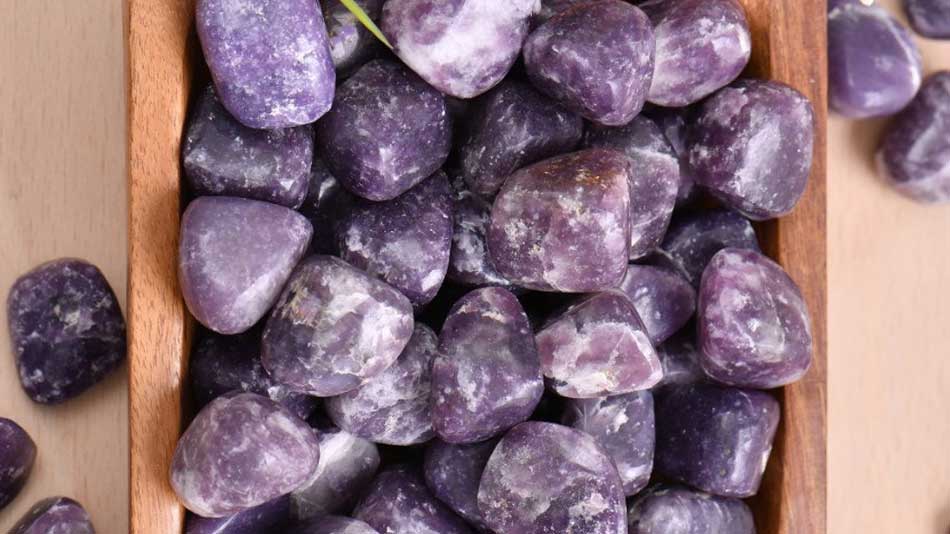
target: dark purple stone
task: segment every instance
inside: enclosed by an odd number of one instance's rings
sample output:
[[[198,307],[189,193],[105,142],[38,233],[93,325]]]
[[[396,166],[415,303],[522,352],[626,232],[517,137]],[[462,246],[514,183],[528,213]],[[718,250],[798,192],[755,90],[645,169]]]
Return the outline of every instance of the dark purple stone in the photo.
[[[38,502],[11,528],[8,534],[96,534],[88,514],[78,502],[65,497],[51,497]]]
[[[486,240],[491,218],[492,204],[469,190],[462,181],[458,180],[454,185],[453,212],[454,218],[452,244],[447,280],[469,286],[485,286],[489,285],[510,286],[510,282],[497,272],[489,257]]]
[[[723,248],[739,248],[760,251],[755,231],[751,223],[738,213],[727,210],[710,210],[685,213],[674,218],[660,248],[662,255],[681,271],[694,286],[698,287],[703,272],[712,257]]]
[[[657,266],[632,264],[628,268],[627,273],[619,287],[631,300],[653,344],[657,345],[663,342],[686,324],[696,311],[696,291],[685,277],[675,270]]]
[[[429,444],[425,452],[424,469],[424,476],[428,487],[436,497],[469,523],[481,531],[487,531],[488,527],[482,519],[477,502],[477,494],[483,471],[497,443],[497,438],[479,443],[458,445],[435,440]]]
[[[688,131],[694,112],[694,107],[670,108],[665,108],[657,106],[649,106],[644,109],[644,115],[654,121],[665,135],[678,159],[680,172],[680,182],[677,195],[676,206],[681,207],[689,204],[695,201],[699,195],[699,189],[696,185],[688,160]]]
[[[24,391],[35,403],[54,404],[74,398],[99,382],[126,359],[126,325],[114,293],[98,267],[81,260],[65,258],[44,263],[18,278],[11,288],[7,303],[7,319],[17,371]]]
[[[313,162],[309,180],[309,187],[307,196],[299,210],[310,221],[313,228],[313,235],[310,245],[310,253],[338,255],[336,240],[336,226],[340,218],[347,213],[357,197],[356,197],[340,186],[339,181],[332,175],[324,162],[317,157]]]
[[[287,528],[290,520],[290,498],[285,495],[260,505],[227,517],[219,518],[205,518],[191,514],[187,517],[184,534],[259,534]]]
[[[738,499],[711,495],[678,486],[661,485],[649,489],[632,502],[628,515],[628,534],[756,534],[752,511],[742,500]]]
[[[390,534],[472,534],[471,529],[428,491],[422,478],[407,466],[397,466],[379,474],[360,503],[354,511],[353,516],[367,523],[381,533]]]
[[[15,422],[9,419],[0,417],[0,511],[19,494],[29,477],[33,467],[37,452],[36,445],[26,431]]]
[[[950,39],[950,4],[944,0],[903,0],[904,8],[911,25],[916,32],[931,39]]]
[[[369,525],[362,521],[345,517],[333,516],[327,516],[313,519],[294,526],[286,534],[380,534],[374,529]]]
[[[663,368],[663,377],[656,387],[660,387],[671,384],[690,384],[707,381],[707,377],[700,364],[701,355],[695,341],[695,327],[691,324],[657,347],[657,352]]]
[[[381,47],[378,40],[356,17],[340,0],[322,0],[323,13],[327,28],[331,58],[338,74],[346,74],[353,71],[377,55]],[[356,4],[375,22],[379,21],[384,0],[355,0]]]
[[[290,497],[293,515],[296,519],[303,520],[347,511],[354,505],[359,495],[373,479],[380,464],[380,455],[374,443],[339,429],[331,428],[320,431],[318,435],[320,452],[319,462],[307,482],[292,492]]]

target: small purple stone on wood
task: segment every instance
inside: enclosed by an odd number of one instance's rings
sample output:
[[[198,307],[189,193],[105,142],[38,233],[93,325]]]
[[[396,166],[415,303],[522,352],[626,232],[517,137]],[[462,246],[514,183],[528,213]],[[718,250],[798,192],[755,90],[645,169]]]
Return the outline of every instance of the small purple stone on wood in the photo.
[[[723,248],[741,248],[756,251],[760,250],[755,231],[751,223],[738,213],[728,210],[711,210],[685,213],[674,218],[660,248],[662,255],[680,270],[694,286],[698,288],[702,274],[712,257]]]
[[[492,204],[469,190],[465,184],[459,180],[454,183],[453,212],[454,218],[452,245],[447,280],[469,286],[485,286],[489,285],[510,286],[510,282],[497,272],[489,257],[486,240],[491,218]]]
[[[373,479],[380,464],[380,457],[376,444],[342,430],[332,428],[321,431],[318,437],[320,452],[319,462],[307,482],[292,492],[290,496],[293,515],[297,520],[302,520],[344,512],[350,509],[360,494]]]
[[[37,452],[36,445],[26,431],[15,422],[6,418],[0,417],[0,510],[10,503],[19,493],[27,482],[33,467]]]
[[[469,523],[481,531],[488,531],[488,527],[484,522],[478,508],[477,495],[480,482],[484,469],[497,443],[497,438],[479,443],[458,445],[435,440],[429,444],[425,452],[424,475],[427,485],[436,497]]]
[[[224,518],[205,518],[191,514],[187,517],[184,534],[259,534],[269,532],[281,531],[287,527],[290,521],[290,498],[285,495],[260,505]]]
[[[628,514],[628,534],[756,534],[752,513],[747,504],[739,499],[715,496],[674,485],[660,485],[649,489],[633,501]]]
[[[663,342],[686,324],[695,312],[697,295],[696,291],[684,276],[672,269],[647,265],[632,264],[628,268],[627,273],[619,287],[631,300],[646,329],[652,343],[657,345]]]
[[[369,60],[378,53],[381,47],[378,40],[340,0],[322,0],[324,16],[327,28],[331,58],[339,76],[353,71]],[[375,22],[379,21],[384,0],[355,0],[356,4]]]
[[[313,519],[297,525],[290,529],[286,534],[379,534],[377,530],[373,529],[370,525],[360,520],[337,516],[327,516]]]
[[[453,513],[429,492],[422,478],[410,468],[405,466],[397,466],[379,474],[370,487],[363,499],[353,512],[355,518],[366,522],[381,533],[390,534],[417,534],[426,533],[451,534],[472,534],[471,530],[464,521]]]
[[[656,348],[663,368],[663,378],[656,386],[660,387],[671,384],[690,384],[707,381],[707,377],[700,364],[701,355],[695,341],[695,325],[689,324],[681,331]]]
[[[51,497],[38,502],[10,529],[9,534],[96,534],[88,514],[78,502],[65,497]]]
[[[915,31],[923,36],[933,39],[950,39],[950,4],[944,0],[904,0],[904,8],[911,25]]]

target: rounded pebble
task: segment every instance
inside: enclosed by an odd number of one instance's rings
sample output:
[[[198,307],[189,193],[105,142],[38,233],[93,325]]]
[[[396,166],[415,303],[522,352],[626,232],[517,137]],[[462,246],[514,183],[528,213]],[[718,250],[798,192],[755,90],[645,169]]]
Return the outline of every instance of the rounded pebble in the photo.
[[[632,264],[628,268],[627,273],[619,287],[631,300],[653,344],[657,345],[662,343],[686,324],[695,312],[697,296],[696,291],[684,276],[672,269],[647,265]]]
[[[482,519],[477,502],[477,494],[483,471],[498,441],[494,439],[472,444],[451,444],[438,439],[431,442],[426,449],[424,463],[424,477],[428,487],[436,497],[469,523],[481,531],[487,531],[488,527]]]
[[[0,511],[20,493],[31,473],[37,453],[36,444],[25,430],[11,419],[0,417]]]
[[[381,47],[379,41],[340,0],[321,0],[329,41],[330,54],[338,76],[350,73],[379,53]],[[373,22],[378,22],[380,17],[384,0],[355,0],[355,4],[361,8]]]
[[[96,534],[88,514],[80,503],[65,497],[51,497],[38,502],[10,529],[9,534]]]
[[[469,190],[461,180],[457,180],[454,184],[453,211],[454,218],[452,244],[447,279],[457,283],[469,286],[481,286],[494,285],[507,287],[512,283],[497,272],[489,256],[486,240],[491,218],[492,204]]]
[[[429,492],[423,480],[416,472],[405,466],[398,466],[385,471],[378,475],[353,513],[355,518],[366,522],[381,533],[388,534],[418,534],[422,533],[453,534],[472,534],[471,530],[462,519],[455,515]]]
[[[295,526],[286,534],[380,534],[365,522],[345,517],[339,517],[330,516],[313,519]]]
[[[931,39],[950,39],[950,5],[944,0],[903,0],[904,8],[911,25],[916,32]]]
[[[204,518],[190,513],[186,519],[184,534],[257,534],[278,531],[282,531],[288,526],[290,519],[290,500],[288,496],[284,495],[260,505],[223,518]]]
[[[685,213],[674,218],[660,248],[662,255],[670,260],[687,278],[695,288],[699,286],[702,274],[712,257],[723,248],[741,248],[756,251],[760,250],[755,231],[751,223],[738,213],[728,210],[711,210]]]
[[[690,323],[682,330],[657,347],[657,352],[663,368],[663,377],[656,387],[660,387],[671,384],[690,384],[707,381],[707,377],[700,364],[701,355],[695,340],[696,327]]]
[[[629,534],[756,534],[752,513],[747,504],[738,499],[714,496],[682,487],[661,485],[651,488],[636,499],[630,507],[628,517]]]
[[[347,511],[354,505],[358,497],[373,479],[380,464],[380,455],[374,443],[339,429],[330,428],[321,430],[318,437],[320,453],[318,463],[306,482],[290,494],[290,500],[293,517],[299,520],[304,520]]]

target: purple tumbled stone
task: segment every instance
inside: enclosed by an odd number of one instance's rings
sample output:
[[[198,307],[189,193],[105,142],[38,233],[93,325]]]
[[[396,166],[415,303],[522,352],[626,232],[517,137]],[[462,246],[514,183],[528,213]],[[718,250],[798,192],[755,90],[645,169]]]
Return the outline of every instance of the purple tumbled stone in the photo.
[[[647,485],[652,471],[655,441],[654,405],[652,395],[648,390],[621,395],[591,399],[572,399],[568,401],[563,420],[564,424],[587,433],[595,438],[616,466],[626,495],[633,496]]]
[[[647,265],[637,265],[633,264],[628,267],[627,273],[619,287],[631,300],[653,344],[657,345],[663,342],[686,324],[695,312],[697,295],[695,289],[683,275],[672,269]]]
[[[99,269],[83,260],[65,258],[44,263],[18,278],[10,290],[7,303],[7,317],[14,358],[21,385],[28,396],[36,403],[55,404],[74,398],[99,382],[126,359],[126,325],[113,290]]]
[[[6,418],[0,417],[0,511],[17,496],[25,484],[32,470],[37,452],[36,446],[29,434],[15,422]]]
[[[327,516],[313,519],[294,526],[285,534],[379,534],[377,530],[373,529],[370,525],[362,521],[345,517],[333,516]]]
[[[695,327],[690,323],[682,330],[657,347],[657,352],[663,368],[663,377],[656,387],[660,387],[671,384],[689,384],[706,381],[707,377],[700,364],[701,356],[695,341]]]
[[[317,255],[302,261],[291,277],[277,303],[264,331],[262,360],[265,368],[276,379],[294,389],[322,397],[338,395],[354,389],[380,374],[395,362],[412,335],[413,325],[412,307],[408,299],[390,286],[337,258]]]
[[[694,286],[698,287],[703,272],[712,257],[723,248],[731,247],[760,251],[755,231],[751,223],[738,213],[728,210],[710,210],[687,213],[674,218],[660,248],[662,255],[681,271]]]
[[[431,442],[426,449],[424,464],[424,476],[428,487],[436,497],[469,523],[481,531],[487,531],[488,527],[482,519],[477,502],[477,494],[483,471],[497,443],[497,439],[471,444],[453,444],[438,440]]]
[[[913,101],[891,124],[878,150],[877,156],[880,172],[897,191],[917,201],[930,203],[950,201],[950,71],[940,71],[927,79]]]
[[[380,48],[378,39],[374,36],[340,0],[322,0],[323,13],[327,28],[330,52],[333,63],[339,75],[349,73],[356,69],[376,55]],[[378,22],[384,0],[355,0],[356,3],[372,21]]]
[[[171,465],[171,484],[187,509],[203,517],[224,517],[268,502],[301,486],[316,467],[319,459],[319,445],[316,433],[305,423],[279,404],[259,394],[235,392],[218,397],[201,410],[179,440]]]
[[[539,402],[544,388],[536,346],[527,317],[516,297],[509,291],[495,286],[472,291],[456,302],[445,321],[439,340],[439,349],[432,369],[432,417],[435,430],[443,440],[453,443],[472,443],[490,438],[527,419]]]
[[[331,172],[343,186],[358,196],[375,201],[391,200],[436,172],[448,158],[451,142],[451,123],[443,95],[399,64],[385,60],[375,60],[363,66],[339,87],[332,109],[316,126],[316,147]]]
[[[659,474],[716,495],[745,498],[756,494],[770,454],[780,415],[779,403],[766,392],[700,384],[687,385],[672,385],[662,389],[655,395],[656,437],[655,470]]]
[[[559,395],[572,398],[592,398],[607,395],[614,395],[650,388],[662,378],[662,369],[654,348],[631,300],[623,292],[612,290],[585,297],[548,321],[537,334],[536,339],[543,373],[549,380],[550,385]]]
[[[179,247],[179,277],[185,302],[193,316],[207,328],[222,334],[236,334],[248,330],[262,318],[272,306],[296,264],[305,253],[312,234],[312,227],[305,217],[288,208],[265,202],[233,197],[199,197],[189,204],[182,217]]]
[[[950,4],[945,0],[903,0],[904,8],[911,25],[916,32],[926,37],[934,39],[950,39]]]
[[[617,287],[626,270],[630,238],[630,163],[628,157],[609,149],[589,149],[552,158],[519,170],[507,180],[494,202],[487,240],[490,257],[498,272],[518,286],[543,291],[570,292],[588,292]]]
[[[380,464],[380,455],[375,444],[365,439],[353,435],[343,430],[330,428],[319,433],[319,462],[307,481],[290,494],[292,514],[296,519],[303,520],[347,511],[355,502],[359,495],[373,479]]]
[[[699,292],[698,317],[698,340],[702,354],[700,362],[706,373],[716,381],[735,386],[765,389],[781,386],[799,380],[810,366],[812,355],[812,340],[809,314],[800,289],[780,266],[765,256],[755,251],[727,248],[715,255],[704,272]]]
[[[354,512],[352,516],[366,522],[381,533],[388,534],[471,534],[471,530],[464,521],[453,513],[429,492],[423,480],[415,471],[405,466],[397,466],[379,474]]]
[[[715,496],[678,486],[660,485],[649,489],[632,502],[628,515],[628,534],[756,534],[752,513],[747,504],[739,499]]]
[[[665,108],[657,106],[648,106],[644,111],[644,115],[654,121],[665,135],[678,159],[680,172],[680,182],[677,194],[676,203],[677,207],[685,206],[695,201],[699,195],[699,189],[696,185],[688,160],[688,131],[694,111],[694,107],[670,108]]]
[[[532,20],[532,24],[536,27],[541,24],[547,21],[554,16],[566,10],[582,3],[588,2],[591,0],[541,0],[541,6],[540,10]]]
[[[259,534],[267,532],[280,531],[288,526],[290,519],[290,498],[284,495],[260,505],[223,518],[206,518],[190,514],[186,520],[184,534]]]
[[[308,194],[299,210],[310,221],[313,228],[313,235],[310,245],[309,253],[334,255],[338,254],[335,235],[337,222],[347,212],[355,201],[356,197],[340,186],[339,182],[330,172],[326,165],[321,159],[317,158],[313,162],[310,175]]]
[[[529,78],[537,88],[570,110],[603,125],[622,125],[631,121],[643,107],[653,75],[655,46],[653,28],[648,17],[638,8],[620,0],[601,0],[585,3],[556,15],[536,29],[528,38],[524,47],[524,59]]]
[[[507,433],[494,450],[483,473],[478,493],[478,504],[485,522],[497,532],[508,534],[626,534],[624,491],[615,466],[607,454],[589,434],[560,425],[541,422],[528,422],[519,425]]]
[[[511,286],[510,282],[497,272],[489,257],[486,240],[491,218],[492,204],[469,190],[461,180],[454,182],[453,223],[452,247],[447,275],[447,280],[469,286],[484,286],[488,285]]]
[[[9,534],[96,534],[88,514],[80,503],[65,497],[51,497],[38,502],[10,529]]]

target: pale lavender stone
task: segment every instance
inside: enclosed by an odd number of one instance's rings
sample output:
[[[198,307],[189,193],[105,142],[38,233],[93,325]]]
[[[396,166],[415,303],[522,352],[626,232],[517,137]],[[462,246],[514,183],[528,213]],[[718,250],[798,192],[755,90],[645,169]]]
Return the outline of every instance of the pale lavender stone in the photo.
[[[348,511],[363,490],[367,487],[374,477],[380,464],[379,451],[374,443],[336,428],[323,429],[319,434],[319,462],[305,483],[290,494],[292,514],[296,519],[303,520]]]
[[[310,253],[334,255],[338,254],[336,242],[336,226],[340,218],[347,213],[357,197],[348,192],[331,173],[322,159],[316,158],[313,162],[310,175],[308,194],[298,211],[308,218],[313,228],[313,235],[310,245]]]
[[[7,418],[0,417],[0,511],[13,500],[25,485],[31,473],[37,453],[37,447],[27,432],[15,422]]]
[[[560,425],[541,422],[528,422],[515,427],[501,440],[491,456],[485,469],[478,492],[478,505],[487,524],[497,532],[508,534],[626,534],[624,491],[615,466],[607,454],[589,434]]]
[[[605,149],[589,149],[552,158],[519,170],[507,180],[494,202],[487,241],[492,262],[500,274],[518,286],[541,291],[572,292],[589,292],[616,287],[625,273],[630,240],[630,160],[620,153]]]
[[[646,106],[643,112],[644,116],[650,118],[660,127],[673,149],[678,159],[680,171],[680,183],[677,194],[676,207],[681,207],[695,202],[699,196],[700,191],[695,182],[688,160],[688,146],[689,124],[693,121],[694,107],[666,108],[655,106]]]
[[[80,503],[65,497],[51,497],[38,502],[10,529],[9,534],[96,534],[88,514]]]
[[[700,364],[701,355],[695,340],[695,325],[689,324],[682,330],[657,347],[657,352],[663,368],[663,377],[656,387],[660,387],[671,384],[690,384],[707,381],[707,377]]]
[[[331,172],[343,186],[358,196],[375,201],[391,200],[431,175],[440,168],[447,158],[451,147],[451,123],[444,98],[441,94],[403,66],[387,60],[375,60],[363,66],[339,87],[331,111],[316,126],[316,147]]]
[[[184,534],[258,534],[276,531],[281,531],[289,525],[290,517],[290,498],[284,495],[260,505],[224,518],[204,518],[190,513],[186,520]]]
[[[756,494],[770,454],[780,415],[779,403],[766,392],[700,384],[688,385],[673,385],[662,389],[655,397],[656,435],[655,471],[665,477],[679,481],[706,492],[722,496],[746,498]]]
[[[654,404],[652,395],[648,390],[621,395],[591,399],[572,399],[568,401],[563,419],[564,424],[587,433],[595,438],[616,466],[626,495],[635,495],[647,485],[652,472],[655,440]]]
[[[477,495],[480,482],[484,469],[498,441],[497,438],[473,444],[452,444],[439,440],[435,440],[429,444],[425,452],[424,465],[424,477],[428,487],[436,497],[469,523],[481,531],[487,531],[488,527],[484,522],[478,508]]]
[[[653,27],[648,17],[638,8],[620,0],[601,0],[580,5],[576,8],[559,13],[536,29],[526,40],[523,53],[528,76],[538,89],[571,110],[590,120],[606,125],[623,125],[633,119],[643,107],[653,76],[655,47]]]
[[[404,446],[426,442],[434,436],[430,407],[431,381],[431,367],[437,351],[438,337],[430,328],[422,324],[416,324],[413,334],[402,353],[393,365],[359,388],[327,400],[325,405],[328,415],[338,426],[358,436],[379,443]]]
[[[324,18],[326,23],[331,57],[338,74],[346,74],[356,69],[379,53],[381,48],[379,40],[372,34],[340,0],[322,0]],[[356,4],[375,22],[379,21],[384,0],[355,0]]]
[[[312,234],[312,227],[305,217],[288,208],[265,202],[233,197],[199,197],[189,204],[182,217],[179,247],[178,270],[184,299],[192,315],[207,328],[222,334],[236,334],[248,330],[262,318],[272,306],[295,265],[305,253]]]
[[[695,312],[697,296],[696,291],[686,278],[675,270],[657,266],[632,264],[628,268],[627,273],[619,287],[632,301],[637,312],[645,327],[651,341],[655,345],[662,343],[686,324]]]
[[[535,336],[543,373],[549,380],[549,384],[559,395],[572,398],[589,398],[626,393],[652,387],[662,378],[662,369],[654,348],[632,302],[624,293],[615,290],[595,294],[585,297],[548,321]]]
[[[394,288],[337,258],[317,255],[307,258],[295,270],[276,305],[264,331],[262,360],[265,368],[277,380],[296,390],[322,397],[338,395],[354,389],[380,374],[395,362],[412,335],[413,323],[411,302]]]
[[[102,380],[126,359],[126,325],[114,293],[107,280],[96,266],[79,259],[64,258],[42,264],[18,278],[11,288],[7,302],[7,317],[13,354],[21,386],[30,399],[40,404],[57,404],[76,397]]]
[[[778,387],[798,380],[805,374],[812,361],[812,340],[809,314],[800,289],[780,266],[765,256],[755,251],[728,248],[716,254],[704,272],[699,292],[698,317],[698,339],[702,355],[700,362],[706,373],[715,380],[730,385],[763,389]]]
[[[515,296],[503,288],[489,287],[470,292],[455,304],[444,323],[439,340],[439,349],[432,369],[432,416],[434,429],[443,440],[453,443],[470,443],[488,439],[527,419],[539,402],[544,388],[537,351],[528,318]]]
[[[508,0],[501,2],[494,0],[388,0],[383,6],[382,29],[393,45],[395,53],[411,68],[430,84],[442,92],[455,97],[469,99],[488,91],[503,79],[517,59],[528,31],[529,17],[539,9],[539,0]]]
[[[171,485],[187,509],[203,517],[225,517],[265,503],[300,487],[316,467],[319,459],[319,446],[316,434],[308,425],[279,404],[259,394],[236,392],[219,397],[206,406],[195,418],[179,440],[171,465]]]
[[[673,485],[660,485],[651,488],[635,499],[630,507],[628,515],[628,534],[756,534],[752,511],[741,499],[715,496]]]
[[[911,25],[916,32],[931,39],[950,39],[950,4],[944,0],[903,0],[904,8]]]
[[[940,71],[927,79],[915,99],[891,124],[878,150],[877,156],[880,172],[897,191],[919,202],[933,203],[950,201],[950,71]]]
[[[204,53],[222,103],[241,123],[253,128],[281,128],[312,123],[327,112],[333,100],[336,79],[325,25],[318,2],[310,0],[198,0],[197,5],[196,27]]]
[[[421,476],[407,466],[397,466],[379,474],[354,512],[352,517],[364,521],[381,533],[390,534],[472,534],[471,530],[464,521],[453,513],[429,492]]]
[[[684,274],[694,287],[698,287],[703,272],[712,257],[721,250],[728,247],[760,251],[755,231],[751,223],[738,213],[728,210],[709,210],[684,213],[674,218],[660,247],[662,255]]]
[[[785,215],[793,209],[804,192],[812,162],[814,135],[814,110],[806,97],[794,89],[778,82],[744,79],[720,90],[701,105],[693,130],[689,161],[697,182],[725,204],[755,220],[765,220]]]
[[[453,185],[453,228],[452,245],[447,276],[447,280],[469,286],[484,286],[488,285],[511,286],[510,282],[497,272],[488,253],[486,240],[491,218],[492,204],[469,190],[462,180],[457,180]]]
[[[345,517],[333,516],[313,519],[294,526],[286,534],[379,534],[377,530],[373,529],[370,525],[362,521]]]

